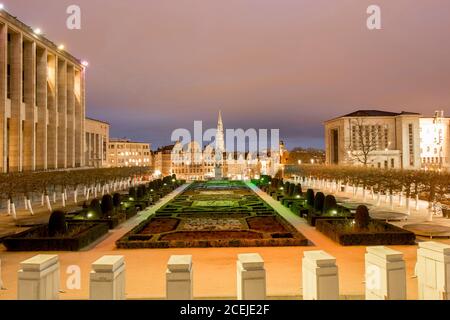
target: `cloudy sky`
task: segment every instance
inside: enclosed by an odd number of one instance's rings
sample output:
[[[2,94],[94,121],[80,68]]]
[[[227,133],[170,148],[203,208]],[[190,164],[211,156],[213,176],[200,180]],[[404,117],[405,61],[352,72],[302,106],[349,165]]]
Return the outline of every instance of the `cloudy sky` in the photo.
[[[407,110],[430,115],[438,108],[450,115],[450,1],[444,0],[135,0],[4,0],[5,9],[28,25],[41,28],[47,37],[57,43],[64,43],[71,53],[90,62],[87,81],[87,116],[111,122],[111,135],[151,142],[154,147],[170,143],[171,132],[177,128],[192,129],[194,120],[203,120],[205,128],[215,126],[218,109],[222,110],[225,127],[278,129],[290,148],[298,146],[323,147],[323,121],[358,109]],[[82,30],[67,30],[66,25],[66,8],[73,4],[80,5],[82,12]],[[370,31],[366,28],[367,6],[378,4],[382,10],[382,30]]]

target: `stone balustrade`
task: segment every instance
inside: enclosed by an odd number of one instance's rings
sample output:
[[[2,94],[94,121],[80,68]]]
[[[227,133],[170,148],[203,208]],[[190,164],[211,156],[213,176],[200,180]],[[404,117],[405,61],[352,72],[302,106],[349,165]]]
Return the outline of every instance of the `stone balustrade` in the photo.
[[[365,258],[365,294],[367,300],[407,300],[406,269],[402,253],[383,246],[367,247]],[[450,245],[433,242],[421,242],[418,249],[416,270],[418,287],[418,298],[422,300],[450,300]],[[58,255],[38,255],[20,263],[18,274],[18,284],[17,299],[22,300],[59,300],[60,276]],[[302,261],[302,295],[304,300],[336,300],[340,299],[339,284],[339,272],[336,258],[323,251],[305,251]],[[103,256],[93,263],[90,278],[89,298],[93,300],[126,300],[125,261],[124,256]],[[238,254],[236,264],[237,300],[265,300],[267,295],[266,272],[263,259],[258,253]],[[193,259],[191,255],[174,255],[168,260],[166,272],[166,298],[170,300],[193,300]],[[0,266],[0,286],[2,286]]]

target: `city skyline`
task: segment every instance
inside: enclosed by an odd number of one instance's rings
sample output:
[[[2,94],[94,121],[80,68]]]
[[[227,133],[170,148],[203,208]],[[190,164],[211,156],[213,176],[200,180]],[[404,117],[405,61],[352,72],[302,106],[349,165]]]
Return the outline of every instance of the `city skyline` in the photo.
[[[144,3],[137,1],[109,4],[80,0],[77,4],[82,8],[82,30],[65,29],[67,1],[45,1],[33,2],[17,0],[4,2],[6,9],[31,26],[40,28],[50,38],[65,44],[69,51],[90,62],[87,74],[87,115],[111,123],[111,136],[128,138],[151,143],[155,147],[171,144],[170,133],[176,128],[190,128],[194,120],[202,120],[212,128],[219,108],[226,114],[229,128],[278,128],[289,149],[299,146],[323,148],[323,121],[360,109],[400,110],[420,112],[428,117],[437,109],[450,115],[450,78],[449,45],[444,42],[450,23],[446,18],[450,10],[450,4],[433,1],[411,5],[406,1],[376,1],[382,10],[383,30],[369,31],[365,26],[369,1],[347,1],[331,4],[327,1],[285,1],[274,3],[270,1],[229,1],[225,3],[201,1]],[[39,15],[33,14],[43,6],[47,9]]]

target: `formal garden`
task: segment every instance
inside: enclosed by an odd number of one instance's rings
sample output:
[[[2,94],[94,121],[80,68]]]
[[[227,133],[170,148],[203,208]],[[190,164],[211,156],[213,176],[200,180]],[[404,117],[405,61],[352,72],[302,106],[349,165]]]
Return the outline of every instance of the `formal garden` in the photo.
[[[301,246],[308,245],[308,240],[250,189],[245,183],[238,181],[210,181],[206,182],[194,182],[183,192],[157,211],[154,216],[143,222],[117,241],[117,248],[172,248],[195,247],[242,247],[265,246]]]
[[[383,217],[380,219],[370,216],[369,211],[370,204],[360,204],[353,202],[344,202],[342,198],[337,198],[332,194],[325,195],[323,192],[316,192],[312,189],[308,189],[304,194],[300,183],[283,182],[281,178],[272,178],[267,176],[263,176],[258,180],[251,181],[262,190],[288,208],[295,214],[305,219],[309,225],[316,227],[317,230],[341,245],[415,245],[415,235],[414,233],[385,222]]]
[[[108,193],[116,188],[106,189],[90,200],[85,200],[81,206],[76,207],[70,211],[56,210],[51,213],[48,223],[37,225],[17,234],[7,237],[2,240],[6,248],[11,251],[77,251],[87,247],[108,233],[108,229],[113,229],[134,216],[140,211],[152,205],[181,185],[186,182],[177,180],[175,176],[169,176],[162,179],[153,180],[147,183],[131,183],[128,192],[120,192]]]

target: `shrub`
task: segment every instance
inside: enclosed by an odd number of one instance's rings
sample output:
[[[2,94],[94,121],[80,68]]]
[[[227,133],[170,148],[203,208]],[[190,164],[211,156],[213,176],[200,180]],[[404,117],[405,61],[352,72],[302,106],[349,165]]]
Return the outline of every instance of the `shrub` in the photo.
[[[297,185],[298,189],[298,193],[299,195],[303,195],[302,185],[300,184]]]
[[[50,237],[54,237],[58,234],[65,234],[67,231],[67,225],[65,217],[65,213],[61,211],[54,211],[51,215],[49,219],[48,229],[48,233]]]
[[[327,195],[325,198],[323,211],[325,212],[323,213],[330,213],[331,210],[335,210],[337,207],[337,203],[335,197],[332,195]]]
[[[114,209],[114,207],[113,198],[108,194],[109,195],[105,195],[102,197],[101,206],[101,210],[104,216],[105,215],[111,213]]]
[[[283,191],[284,195],[288,195],[289,193],[290,184],[289,182],[285,182],[283,186]]]
[[[136,193],[136,189],[133,187],[132,186],[129,190],[129,197],[135,199],[136,199],[137,194]]]
[[[314,210],[317,212],[323,212],[324,206],[325,195],[321,192],[318,192],[315,197],[314,202]]]
[[[139,199],[143,197],[144,195],[143,189],[142,186],[140,186],[137,188],[136,197],[138,199]]]
[[[308,189],[306,195],[307,205],[310,206],[314,206],[315,196],[313,189]]]
[[[84,201],[82,207],[84,209],[88,209],[89,206],[88,205],[86,201]]]
[[[89,209],[91,211],[97,215],[101,215],[102,213],[102,208],[99,200],[97,199],[93,199],[90,204]]]
[[[291,184],[289,185],[289,189],[288,193],[289,197],[290,197],[294,196],[295,186],[296,188],[295,184]]]
[[[117,208],[118,207],[121,205],[121,195],[119,193],[115,193],[113,196],[113,206]]]
[[[371,219],[369,213],[369,211],[367,207],[363,205],[361,205],[357,208],[355,218],[355,225],[357,229],[367,229],[369,225]]]

